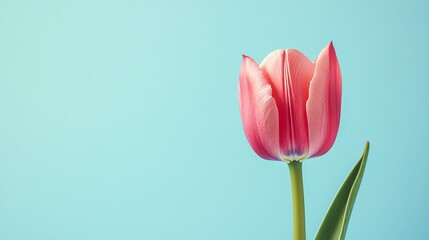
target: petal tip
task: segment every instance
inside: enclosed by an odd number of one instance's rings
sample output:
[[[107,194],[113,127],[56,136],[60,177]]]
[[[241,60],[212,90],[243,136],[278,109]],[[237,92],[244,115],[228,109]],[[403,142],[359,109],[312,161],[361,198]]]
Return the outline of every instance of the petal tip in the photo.
[[[242,55],[242,61],[244,64],[245,62],[248,63],[250,62],[248,61],[253,62],[254,62],[254,59],[251,57],[247,55],[243,54]]]
[[[327,47],[329,51],[329,53],[337,55],[336,54],[335,49],[333,43],[333,41],[331,40]]]

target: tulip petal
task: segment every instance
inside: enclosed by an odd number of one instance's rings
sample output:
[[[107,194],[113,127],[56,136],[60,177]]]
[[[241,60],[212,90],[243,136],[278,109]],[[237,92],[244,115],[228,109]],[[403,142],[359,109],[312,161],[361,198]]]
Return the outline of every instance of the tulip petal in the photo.
[[[315,70],[313,78],[310,83],[309,98],[307,104],[307,113],[309,134],[310,144],[309,157],[313,157],[322,155],[328,151],[332,146],[335,140],[339,126],[341,106],[341,88],[342,88],[340,68],[332,42],[322,50],[315,62]]]
[[[257,64],[252,58],[243,55],[243,60],[240,72],[239,83],[239,96],[240,112],[246,136],[253,150],[261,157],[265,159],[280,160],[281,157],[279,149],[279,135],[278,112],[275,100],[272,96],[272,91],[271,87],[267,82]]]
[[[312,78],[314,70],[314,65],[306,56],[297,50],[293,49],[277,50],[269,54],[263,61],[260,66],[268,82],[273,88],[273,97],[275,98],[279,111],[280,148],[282,153],[287,160],[300,160],[307,156],[309,146],[306,104],[309,95],[308,90],[310,81]]]

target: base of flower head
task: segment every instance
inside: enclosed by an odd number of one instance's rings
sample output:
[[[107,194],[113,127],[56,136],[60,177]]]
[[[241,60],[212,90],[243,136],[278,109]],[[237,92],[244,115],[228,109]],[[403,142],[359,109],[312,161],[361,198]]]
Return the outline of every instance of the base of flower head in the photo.
[[[305,155],[303,156],[284,156],[281,160],[284,162],[288,163],[288,164],[292,162],[301,162],[307,158],[309,156]]]

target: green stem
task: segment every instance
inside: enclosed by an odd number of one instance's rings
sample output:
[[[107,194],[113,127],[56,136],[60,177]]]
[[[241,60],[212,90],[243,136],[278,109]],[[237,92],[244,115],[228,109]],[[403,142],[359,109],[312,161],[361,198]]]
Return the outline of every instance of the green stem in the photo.
[[[298,161],[293,161],[288,164],[290,172],[292,191],[292,196],[293,218],[293,228],[294,240],[306,240],[305,223],[305,217],[304,196],[302,174],[302,163]]]

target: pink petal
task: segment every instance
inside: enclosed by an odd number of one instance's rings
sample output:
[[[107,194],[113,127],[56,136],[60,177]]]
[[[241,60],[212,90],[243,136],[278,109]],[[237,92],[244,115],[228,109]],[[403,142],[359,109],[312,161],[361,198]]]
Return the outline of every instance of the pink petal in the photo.
[[[309,156],[312,157],[323,155],[331,148],[335,140],[339,126],[341,106],[341,90],[342,88],[340,68],[332,42],[328,46],[323,49],[315,61],[315,70],[313,78],[310,83],[310,95],[307,104],[307,114],[309,130],[310,147]]]
[[[298,160],[306,157],[308,152],[309,144],[307,127],[306,107],[306,103],[308,99],[308,92],[309,84],[314,72],[314,65],[306,56],[297,50],[293,49],[278,50],[271,53],[264,59],[260,66],[268,82],[273,88],[273,96],[276,101],[279,113],[280,149],[285,158],[289,160]]]
[[[266,81],[261,71],[256,63],[252,58],[243,55],[243,60],[240,72],[239,81],[239,97],[240,111],[244,129],[247,138],[254,151],[261,157],[265,159],[280,160],[281,156],[279,149],[278,113],[275,101],[271,94],[273,93],[271,87]]]

